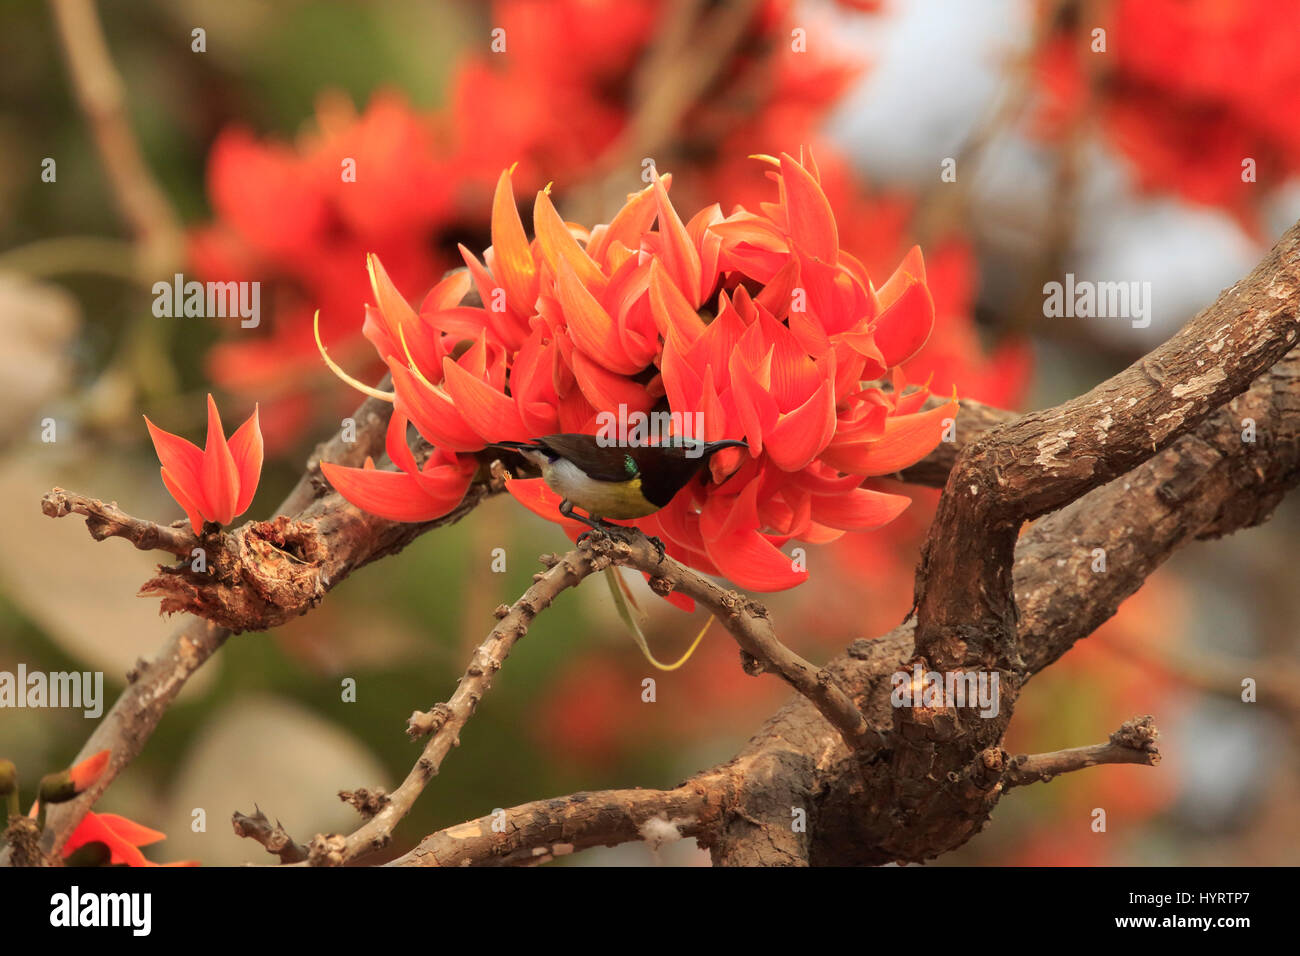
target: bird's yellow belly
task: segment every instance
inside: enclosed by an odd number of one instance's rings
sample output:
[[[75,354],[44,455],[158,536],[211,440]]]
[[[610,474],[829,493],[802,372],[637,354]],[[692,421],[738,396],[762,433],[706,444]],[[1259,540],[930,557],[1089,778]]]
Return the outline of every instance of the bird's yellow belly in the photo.
[[[568,462],[562,459],[543,469],[543,477],[551,489],[593,517],[627,520],[644,517],[660,509],[641,494],[641,477],[622,482],[595,481]]]

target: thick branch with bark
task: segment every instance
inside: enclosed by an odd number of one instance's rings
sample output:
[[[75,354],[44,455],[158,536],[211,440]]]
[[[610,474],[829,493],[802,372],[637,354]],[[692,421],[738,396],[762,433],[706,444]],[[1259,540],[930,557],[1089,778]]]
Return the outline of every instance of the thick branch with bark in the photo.
[[[1163,345],[1088,393],[1051,409],[1033,413],[990,430],[962,453],[950,475],[925,550],[917,584],[918,652],[939,667],[978,663],[988,666],[1016,667],[1011,638],[1015,631],[1009,572],[1021,524],[1063,506],[1147,460],[1241,392],[1291,350],[1300,334],[1300,227],[1290,229],[1251,274],[1232,287]]]
[[[482,817],[427,836],[416,848],[391,862],[389,866],[442,866],[535,864],[600,845],[612,845],[645,839],[670,827],[681,837],[701,837],[721,818],[727,790],[722,781],[701,779],[669,791],[632,789],[577,793],[553,800],[540,800],[505,810],[503,814]]]

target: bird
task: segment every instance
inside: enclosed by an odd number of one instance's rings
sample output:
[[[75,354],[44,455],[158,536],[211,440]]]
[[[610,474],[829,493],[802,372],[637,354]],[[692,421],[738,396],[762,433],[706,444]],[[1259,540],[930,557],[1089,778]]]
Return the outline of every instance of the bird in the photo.
[[[536,438],[527,442],[503,441],[488,443],[487,448],[507,453],[512,465],[524,462],[526,472],[537,471],[552,491],[561,496],[559,514],[590,526],[577,540],[580,544],[594,530],[626,536],[628,529],[608,524],[605,519],[630,520],[651,515],[669,504],[720,449],[749,446],[741,440],[706,442],[677,436],[659,444],[620,445],[585,433],[561,433]],[[603,569],[617,610],[646,659],[659,670],[670,671],[682,667],[693,654],[712,621],[712,616],[686,651],[675,663],[663,664],[652,654],[636,618],[638,608],[627,584],[613,565]],[[646,538],[657,551],[661,564],[665,557],[665,545],[657,537]],[[587,512],[586,516],[574,512],[575,505]]]
[[[562,498],[559,513],[597,530],[610,527],[604,519],[630,520],[648,516],[667,506],[718,450],[733,447],[749,448],[742,440],[703,441],[678,437],[661,444],[617,445],[587,433],[564,433],[538,437],[527,442],[505,441],[489,443],[488,447],[513,452],[538,469],[547,485]],[[587,517],[573,511],[575,506],[586,511]]]

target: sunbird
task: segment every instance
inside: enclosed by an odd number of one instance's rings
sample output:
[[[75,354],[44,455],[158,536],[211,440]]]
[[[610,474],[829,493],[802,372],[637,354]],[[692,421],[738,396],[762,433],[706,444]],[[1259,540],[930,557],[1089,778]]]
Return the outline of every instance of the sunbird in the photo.
[[[563,499],[559,507],[560,514],[598,529],[604,526],[602,519],[629,520],[648,516],[668,505],[719,449],[749,446],[742,440],[703,441],[676,437],[665,443],[630,446],[603,443],[594,434],[566,433],[540,437],[527,442],[494,442],[488,446],[516,453],[538,469],[547,485]],[[586,512],[587,517],[573,512],[575,506]]]
[[[648,516],[668,505],[719,449],[749,446],[742,440],[706,442],[677,436],[664,443],[627,446],[603,442],[593,434],[565,433],[539,437],[528,442],[502,441],[488,444],[488,448],[509,452],[540,472],[547,485],[562,498],[559,513],[596,529],[608,527],[603,519],[629,520]],[[672,671],[684,665],[699,644],[712,621],[712,616],[687,650],[674,664],[661,663],[651,652],[637,620],[639,607],[617,568],[609,566],[604,573],[619,614],[646,659],[659,670]],[[657,538],[649,538],[663,560],[664,546]],[[586,516],[574,512],[575,506],[585,510]]]

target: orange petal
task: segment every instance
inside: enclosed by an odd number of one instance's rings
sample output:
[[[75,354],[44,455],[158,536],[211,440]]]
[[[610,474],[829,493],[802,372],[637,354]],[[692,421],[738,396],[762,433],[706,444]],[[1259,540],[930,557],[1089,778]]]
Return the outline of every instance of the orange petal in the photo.
[[[896,495],[863,488],[856,488],[848,492],[826,496],[812,496],[812,516],[815,521],[830,528],[846,531],[870,531],[889,523],[911,504],[911,499],[902,495]]]
[[[164,484],[169,492],[185,512],[191,523],[192,530],[196,536],[201,535],[204,517],[201,509],[186,492],[184,488],[174,480],[167,468],[160,468],[160,474]]]
[[[385,448],[390,460],[403,472],[414,473],[419,470],[408,443],[407,434],[409,420],[403,412],[395,408],[390,418],[385,437]]]
[[[517,348],[528,330],[521,324],[532,312],[532,301],[517,302],[507,289],[478,260],[462,243],[457,245],[486,307],[481,312],[481,320],[501,341],[512,349]],[[504,302],[499,302],[499,293],[504,295]],[[503,305],[504,309],[497,307]]]
[[[203,452],[191,442],[158,428],[145,415],[145,420],[157,455],[164,471],[170,475],[171,481],[168,488],[186,510],[202,511],[206,504],[202,482]],[[186,501],[178,497],[173,487],[180,489]]]
[[[514,197],[511,180],[512,169],[501,172],[495,191],[492,209],[491,229],[494,273],[499,277],[506,291],[508,304],[512,304],[517,312],[528,314],[536,297],[538,285],[536,268]]]
[[[616,245],[632,250],[639,248],[643,235],[648,232],[657,214],[656,199],[653,184],[632,195],[607,226],[598,236],[593,233],[593,240],[588,246],[587,253],[597,261],[608,261],[608,252]]]
[[[532,437],[521,421],[514,401],[507,395],[478,378],[447,357],[444,361],[444,384],[456,408],[467,425],[486,441],[513,440],[525,441]]]
[[[876,441],[838,445],[833,444],[822,453],[821,460],[839,470],[868,477],[891,474],[909,466],[924,458],[941,440],[945,419],[955,418],[958,406],[955,400],[926,412],[891,417],[886,421],[884,435]]]
[[[777,319],[782,319],[789,313],[793,299],[793,291],[797,287],[799,275],[799,264],[797,258],[790,258],[771,278],[755,298],[755,303],[764,307]]]
[[[122,816],[111,813],[99,813],[98,818],[120,838],[137,847],[147,846],[165,839],[166,835],[162,832],[151,829]]]
[[[566,261],[561,260],[556,278],[555,289],[570,333],[576,345],[591,358],[614,372],[629,375],[640,371],[644,366],[628,356],[621,343],[613,320],[590,292],[578,279],[576,274]]]
[[[645,387],[626,377],[612,372],[580,351],[575,351],[572,356],[575,379],[582,394],[596,409],[613,410],[624,404],[629,411],[648,411],[653,403]]]
[[[649,291],[652,315],[661,335],[666,339],[675,334],[681,337],[684,344],[690,345],[705,331],[705,326],[696,309],[675,284],[664,266],[657,259],[652,261],[650,268]]]
[[[89,811],[63,846],[62,853],[65,858],[84,845],[93,842],[103,842],[111,851],[110,863],[133,866],[148,866],[148,862],[138,848],[165,839],[165,834],[148,828],[115,814],[99,814]]]
[[[393,339],[397,338],[396,330],[398,326],[415,323],[416,317],[415,311],[397,289],[376,254],[367,254],[367,266],[372,290],[378,307],[390,326]]]
[[[897,272],[888,282],[894,294],[892,300],[879,295],[883,307],[873,326],[874,342],[888,367],[898,366],[915,355],[929,338],[934,324],[935,310],[932,296],[923,281],[909,274]]]
[[[208,405],[207,439],[203,454],[202,484],[207,507],[211,510],[204,514],[208,519],[222,525],[228,524],[234,516],[239,493],[239,472],[226,439],[215,401],[209,392],[207,401]]]
[[[792,559],[777,548],[763,535],[752,529],[743,529],[723,538],[705,541],[708,553],[722,575],[741,587],[758,591],[779,591],[799,585],[808,578],[807,571],[796,570]]]
[[[764,438],[779,420],[779,409],[769,390],[763,387],[742,359],[740,351],[736,350],[732,354],[729,363],[731,393],[736,406],[739,419],[752,454],[756,456],[762,454]]]
[[[258,406],[257,405],[249,419],[245,421],[230,439],[229,446],[238,473],[239,493],[233,515],[239,515],[245,512],[251,503],[259,483],[263,460],[263,440],[260,427]]]
[[[809,172],[789,155],[783,153],[781,159],[781,176],[785,189],[787,224],[793,242],[804,254],[828,263],[836,263],[838,251],[838,233],[833,211],[822,189]]]
[[[560,217],[545,190],[537,194],[534,210],[534,224],[539,250],[552,272],[558,274],[560,260],[567,261],[582,283],[598,295],[605,289],[606,281],[599,267],[583,249]]]
[[[351,468],[327,462],[321,462],[322,472],[333,487],[348,501],[364,511],[393,521],[412,522],[433,520],[451,511],[463,497],[468,481],[459,487],[459,494],[455,483],[448,481],[443,494],[432,493],[412,476],[403,472],[381,471],[373,467],[373,461],[367,458],[367,468]]]
[[[469,291],[472,281],[469,273],[456,270],[438,282],[430,291],[422,302],[419,311],[421,316],[430,313],[453,309],[459,305]]]
[[[469,426],[453,402],[446,394],[419,381],[406,366],[395,363],[389,363],[396,394],[394,408],[413,422],[421,435],[436,447],[451,451],[473,451],[483,448],[484,439]]]
[[[701,287],[702,269],[699,253],[687,230],[672,205],[662,181],[655,181],[654,188],[657,210],[658,229],[662,242],[660,256],[673,281],[694,309],[698,308],[704,298]]]
[[[832,439],[836,429],[834,385],[828,378],[803,405],[782,417],[767,433],[767,453],[772,462],[784,471],[792,472],[801,470],[813,461]]]
[[[521,504],[539,516],[563,526],[566,530],[576,534],[587,528],[584,524],[561,515],[558,509],[562,499],[546,485],[543,479],[512,479],[506,483],[506,491]]]

